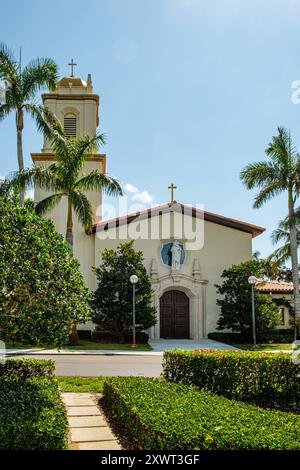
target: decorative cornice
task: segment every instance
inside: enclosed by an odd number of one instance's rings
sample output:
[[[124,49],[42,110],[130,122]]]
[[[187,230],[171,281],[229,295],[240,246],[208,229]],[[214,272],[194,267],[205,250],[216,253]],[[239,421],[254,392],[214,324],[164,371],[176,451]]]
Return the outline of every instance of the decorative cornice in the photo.
[[[151,280],[151,284],[159,284],[165,281],[172,279],[174,283],[179,281],[181,280],[185,280],[193,284],[202,284],[206,285],[209,281],[205,279],[194,279],[192,275],[187,274],[179,272],[174,273],[176,272],[170,270],[170,272],[157,277],[157,279],[153,280]]]
[[[42,98],[43,102],[46,100],[75,100],[90,100],[95,101],[99,106],[99,95],[93,94],[69,94],[49,93],[45,93],[47,94],[42,94]]]
[[[53,153],[47,152],[44,153],[31,153],[31,157],[34,163],[35,162],[48,162],[46,161],[52,162],[57,161],[57,156]],[[102,163],[103,167],[102,171],[105,175],[106,171],[106,154],[92,154],[86,158],[86,161],[91,162],[97,162]]]

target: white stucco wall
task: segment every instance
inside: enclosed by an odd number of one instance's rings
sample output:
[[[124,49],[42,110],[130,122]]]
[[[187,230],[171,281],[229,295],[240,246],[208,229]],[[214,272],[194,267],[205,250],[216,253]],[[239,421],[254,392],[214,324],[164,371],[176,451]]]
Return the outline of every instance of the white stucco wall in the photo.
[[[192,291],[196,284],[195,280],[193,280],[193,272],[194,260],[197,259],[200,265],[200,278],[203,283],[198,289],[200,297],[205,288],[206,320],[206,334],[215,330],[219,312],[216,302],[216,291],[215,284],[221,283],[221,275],[224,270],[232,265],[245,261],[251,258],[252,250],[252,239],[251,234],[210,222],[204,220],[204,246],[199,250],[195,250],[187,251],[185,261],[180,270],[180,275],[185,277],[183,282],[183,277],[178,279],[176,286],[183,284]],[[135,241],[135,249],[143,251],[144,257],[144,264],[150,276],[152,260],[156,260],[159,278],[163,278],[165,283],[166,278],[171,275],[171,271],[170,267],[163,264],[161,258],[161,252],[162,244],[171,240],[173,235],[167,238],[154,240],[149,239],[145,240],[139,239]],[[94,265],[97,266],[101,263],[101,253],[104,248],[115,249],[120,242],[126,241],[126,237],[122,234],[128,226],[123,226],[118,229],[111,229],[106,232],[107,239],[102,239],[104,232],[95,233],[95,254]],[[131,222],[131,234],[137,229],[137,223],[142,232],[148,223],[148,219],[137,222]],[[186,243],[187,240],[176,237],[181,242]],[[202,315],[200,305],[198,315]],[[112,240],[112,233],[117,237]],[[162,219],[168,215],[161,215]]]

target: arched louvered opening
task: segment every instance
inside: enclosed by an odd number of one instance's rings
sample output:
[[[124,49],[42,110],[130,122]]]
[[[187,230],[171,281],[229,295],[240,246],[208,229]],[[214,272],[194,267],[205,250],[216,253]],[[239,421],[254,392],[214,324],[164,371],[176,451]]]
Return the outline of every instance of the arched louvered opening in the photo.
[[[69,113],[64,116],[64,132],[66,136],[71,137],[76,137],[77,133],[77,118],[75,114],[74,114]]]

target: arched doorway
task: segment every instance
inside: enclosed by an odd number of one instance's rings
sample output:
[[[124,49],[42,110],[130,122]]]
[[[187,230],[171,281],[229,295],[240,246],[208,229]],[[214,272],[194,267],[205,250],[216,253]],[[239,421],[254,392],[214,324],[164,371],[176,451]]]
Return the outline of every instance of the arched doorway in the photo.
[[[177,290],[172,290],[164,293],[160,299],[160,337],[164,338],[185,339],[189,339],[189,299],[185,293]]]

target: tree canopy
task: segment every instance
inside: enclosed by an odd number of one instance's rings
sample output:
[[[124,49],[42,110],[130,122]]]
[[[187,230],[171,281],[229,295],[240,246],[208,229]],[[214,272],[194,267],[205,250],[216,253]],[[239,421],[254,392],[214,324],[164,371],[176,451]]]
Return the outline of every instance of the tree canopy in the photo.
[[[151,327],[156,323],[155,309],[151,305],[152,292],[150,282],[143,261],[143,255],[141,251],[135,251],[133,247],[133,242],[126,242],[119,245],[116,250],[111,250],[105,249],[102,254],[101,266],[93,270],[97,276],[98,286],[94,294],[92,303],[93,309],[93,321],[98,325],[98,330],[109,333],[122,342],[125,338],[132,330],[132,286],[129,279],[132,274],[136,274],[139,279],[136,289],[136,327],[137,331],[142,331]]]
[[[52,222],[37,215],[31,207],[19,207],[14,201],[0,197],[0,329],[2,337],[7,341],[22,342],[33,344],[53,344],[60,346],[67,340],[70,326],[74,322],[78,323],[87,321],[90,317],[89,302],[89,294],[79,270],[79,263],[73,256],[62,236],[57,233]]]
[[[222,276],[223,281],[222,285],[217,285],[217,293],[222,297],[217,300],[217,305],[219,305],[221,310],[217,328],[219,330],[230,329],[234,332],[240,333],[247,339],[251,338],[252,320],[251,287],[248,281],[248,277],[253,275],[261,279],[265,278],[266,266],[266,261],[253,259],[233,266],[223,271]],[[273,328],[280,323],[277,305],[270,296],[256,292],[255,298],[256,328],[258,334],[262,333]]]

